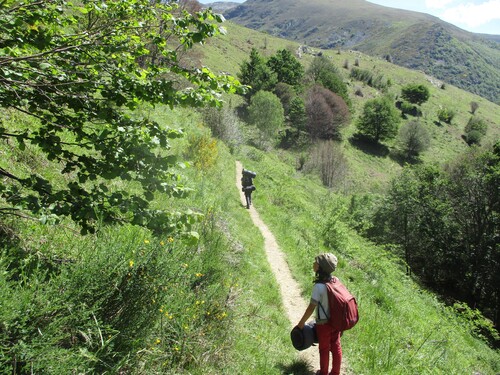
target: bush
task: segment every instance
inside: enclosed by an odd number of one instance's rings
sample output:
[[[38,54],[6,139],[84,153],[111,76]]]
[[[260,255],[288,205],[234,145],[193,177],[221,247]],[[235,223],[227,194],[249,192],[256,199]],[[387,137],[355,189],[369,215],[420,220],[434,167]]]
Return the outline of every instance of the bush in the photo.
[[[318,173],[324,185],[331,188],[342,186],[348,173],[348,164],[347,160],[338,144],[333,141],[320,141],[313,146],[309,158],[304,166],[305,172],[315,171]]]
[[[225,106],[222,108],[212,108],[214,107],[207,108],[202,111],[203,119],[204,123],[209,127],[212,132],[212,135],[223,141],[227,144],[232,153],[237,147],[243,143],[243,137],[240,128],[239,120],[235,112],[230,107]]]
[[[420,84],[409,84],[402,88],[402,98],[413,104],[421,105],[428,100],[430,96],[430,92],[428,88],[424,85]]]
[[[465,134],[465,140],[468,145],[479,144],[480,144],[481,140],[482,140],[483,136],[480,132],[476,130],[473,130]]]
[[[399,141],[406,156],[408,158],[416,157],[422,152],[428,149],[430,145],[430,137],[425,127],[421,125],[418,121],[410,121],[401,128],[399,134]]]
[[[350,75],[351,78],[364,82],[368,85],[374,88],[384,91],[389,87],[389,80],[385,79],[383,75],[376,75],[372,72],[368,70],[364,69],[356,68],[352,68]]]
[[[472,131],[476,131],[480,133],[482,136],[486,135],[488,127],[487,123],[482,119],[478,117],[474,116],[472,116],[469,120],[467,124],[464,129],[465,133],[468,133]]]
[[[451,124],[452,121],[455,115],[455,112],[452,110],[445,108],[440,108],[437,113],[438,118],[440,122],[444,122],[450,124]]]

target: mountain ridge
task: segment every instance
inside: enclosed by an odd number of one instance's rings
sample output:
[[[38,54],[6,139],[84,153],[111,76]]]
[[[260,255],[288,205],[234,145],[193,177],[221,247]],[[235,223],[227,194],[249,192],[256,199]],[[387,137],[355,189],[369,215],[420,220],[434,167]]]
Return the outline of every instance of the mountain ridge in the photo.
[[[422,71],[471,92],[482,96],[495,103],[500,102],[500,36],[468,32],[428,14],[386,7],[370,3],[364,0],[354,0],[347,2],[336,0],[248,0],[244,3],[231,7],[223,13],[226,18],[243,26],[322,49],[354,49],[370,55],[391,59],[395,64]]]

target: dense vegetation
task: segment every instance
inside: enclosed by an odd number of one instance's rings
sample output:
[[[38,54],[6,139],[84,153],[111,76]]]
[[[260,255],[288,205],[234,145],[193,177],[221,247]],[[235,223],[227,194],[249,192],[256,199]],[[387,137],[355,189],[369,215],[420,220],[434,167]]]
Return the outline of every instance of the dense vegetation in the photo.
[[[263,242],[239,200],[234,164],[236,157],[257,173],[254,203],[276,237],[307,297],[311,286],[310,259],[320,251],[335,251],[340,257],[339,275],[359,299],[362,321],[342,339],[349,366],[355,373],[470,373],[495,374],[499,372],[498,333],[476,308],[496,322],[498,310],[498,145],[498,107],[454,88],[430,87],[421,75],[356,54],[356,66],[371,61],[374,76],[390,77],[391,84],[379,89],[359,81],[344,62],[355,55],[335,56],[330,52],[300,60],[284,42],[227,25],[229,33],[188,51],[184,50],[221,30],[211,12],[196,13],[190,2],[181,3],[193,14],[183,13],[174,4],[146,1],[79,2],[74,4],[56,0],[42,3],[2,2],[0,73],[1,124],[0,277],[0,374],[77,373],[308,374],[289,342],[289,326],[263,250]],[[363,122],[373,127],[383,117],[391,127],[383,137],[363,134],[357,126],[364,113],[374,114]],[[235,91],[241,86],[228,75],[217,76],[197,64],[202,59],[207,66],[231,72],[251,88],[239,95],[225,94],[223,108],[220,93]],[[418,110],[415,115],[396,106],[399,95]],[[439,122],[438,108],[455,113],[449,125]],[[466,135],[475,131],[484,135],[469,146]],[[445,300],[422,289],[422,284],[433,287]],[[211,104],[200,111],[191,108]]]

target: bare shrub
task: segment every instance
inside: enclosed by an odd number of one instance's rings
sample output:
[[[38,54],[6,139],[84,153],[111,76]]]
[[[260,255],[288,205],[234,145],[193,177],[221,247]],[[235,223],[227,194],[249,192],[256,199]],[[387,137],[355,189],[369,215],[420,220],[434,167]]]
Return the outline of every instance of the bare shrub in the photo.
[[[326,141],[320,141],[315,144],[311,150],[308,160],[304,163],[304,171],[308,173],[318,173],[324,185],[330,188],[338,187],[342,186],[346,179],[348,172],[348,162],[341,149],[340,144],[331,140]]]

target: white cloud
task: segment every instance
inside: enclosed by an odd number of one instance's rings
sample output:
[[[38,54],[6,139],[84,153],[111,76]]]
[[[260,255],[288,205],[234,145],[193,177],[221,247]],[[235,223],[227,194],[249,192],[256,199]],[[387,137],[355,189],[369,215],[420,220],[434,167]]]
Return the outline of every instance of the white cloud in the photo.
[[[450,23],[463,24],[473,28],[487,23],[496,19],[500,19],[500,0],[490,0],[481,4],[466,3],[446,9],[439,17]],[[442,2],[446,2],[448,0],[441,0]],[[431,0],[426,0],[426,2],[431,2]],[[439,0],[435,1],[439,3]]]
[[[444,8],[449,4],[451,3],[455,0],[425,0],[425,5],[427,8],[436,9],[442,9]]]

